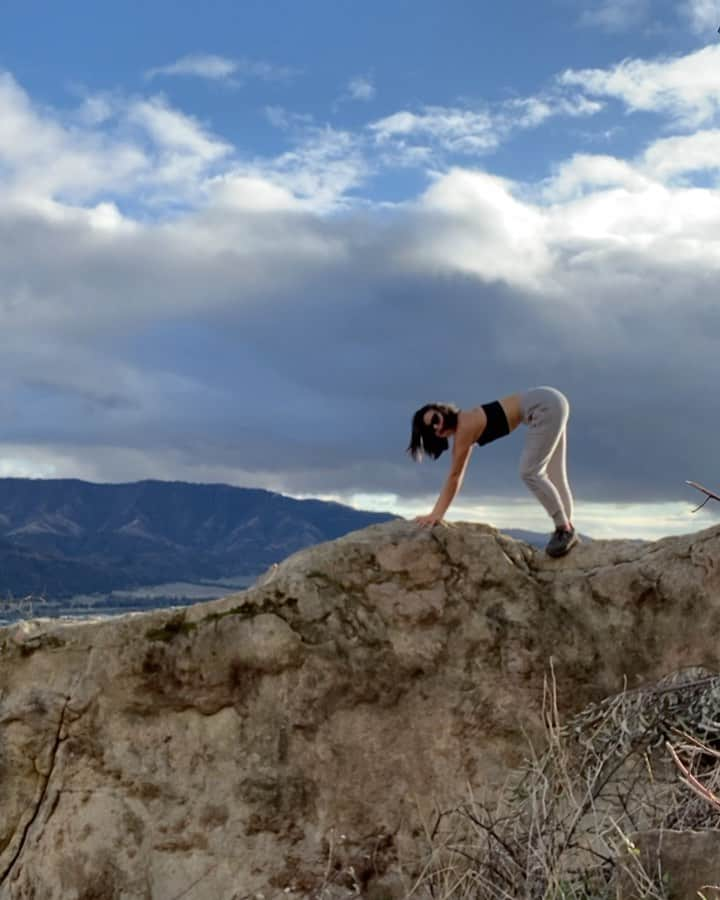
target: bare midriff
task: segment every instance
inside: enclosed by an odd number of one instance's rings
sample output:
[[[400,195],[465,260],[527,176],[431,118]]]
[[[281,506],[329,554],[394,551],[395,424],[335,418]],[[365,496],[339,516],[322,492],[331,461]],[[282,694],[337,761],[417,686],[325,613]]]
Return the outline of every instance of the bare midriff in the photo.
[[[518,392],[502,398],[499,401],[505,412],[510,432],[511,432],[522,422],[521,396]]]
[[[498,401],[504,410],[510,433],[522,422],[521,395],[518,393],[504,396]],[[481,405],[460,414],[472,416],[468,421],[471,431],[473,442],[479,440],[484,432],[487,425],[487,417]]]

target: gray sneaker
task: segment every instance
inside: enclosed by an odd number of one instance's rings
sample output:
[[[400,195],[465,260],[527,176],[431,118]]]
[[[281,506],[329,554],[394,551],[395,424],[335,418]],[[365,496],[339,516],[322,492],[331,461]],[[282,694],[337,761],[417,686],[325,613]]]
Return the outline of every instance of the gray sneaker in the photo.
[[[579,543],[579,539],[573,527],[569,530],[562,528],[556,528],[545,549],[547,554],[554,558],[562,557],[568,553],[572,547]]]

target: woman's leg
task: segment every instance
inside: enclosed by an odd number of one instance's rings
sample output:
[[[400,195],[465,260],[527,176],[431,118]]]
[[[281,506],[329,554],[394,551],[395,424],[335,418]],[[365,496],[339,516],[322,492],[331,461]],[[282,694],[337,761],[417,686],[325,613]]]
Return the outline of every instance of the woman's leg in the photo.
[[[570,525],[572,512],[572,501],[564,470],[565,441],[564,436],[569,413],[569,404],[561,393],[551,388],[535,388],[526,395],[527,438],[521,459],[520,473],[523,480],[542,505],[557,527],[562,528]],[[548,473],[552,462],[554,478],[550,478]]]
[[[572,524],[574,507],[572,493],[568,482],[566,468],[567,444],[567,428],[564,428],[561,434],[555,449],[548,463],[547,472],[549,478],[558,492],[568,523]]]

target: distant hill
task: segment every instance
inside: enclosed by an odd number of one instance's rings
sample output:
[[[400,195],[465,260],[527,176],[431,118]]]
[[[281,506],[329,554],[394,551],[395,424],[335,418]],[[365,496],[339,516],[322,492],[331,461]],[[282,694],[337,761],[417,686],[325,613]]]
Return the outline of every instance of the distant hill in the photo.
[[[0,596],[36,593],[54,598],[176,581],[216,579],[239,574],[255,575],[295,551],[395,517],[387,514],[364,512],[340,504],[314,500],[297,500],[269,491],[213,484],[149,481],[121,484],[95,484],[73,479],[48,480],[0,478]]]
[[[500,529],[503,533],[517,540],[523,541],[537,548],[544,548],[548,542],[552,531],[552,525],[546,533],[532,531],[521,529]]]

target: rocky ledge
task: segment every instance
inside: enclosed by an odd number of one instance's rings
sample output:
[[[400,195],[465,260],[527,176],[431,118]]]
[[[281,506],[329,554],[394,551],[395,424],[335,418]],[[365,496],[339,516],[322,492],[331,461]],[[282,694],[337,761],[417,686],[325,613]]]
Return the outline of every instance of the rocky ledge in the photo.
[[[95,622],[32,621],[0,630],[0,892],[1,900],[190,900],[292,897],[402,897],[419,859],[416,839],[435,810],[465,794],[494,784],[519,761],[540,725],[544,678],[552,659],[563,713],[691,664],[717,671],[720,624],[720,528],[655,542],[596,541],[579,546],[564,560],[555,560],[486,526],[465,524],[422,531],[408,522],[390,522],[302,552],[273,568],[251,590],[202,605]]]

